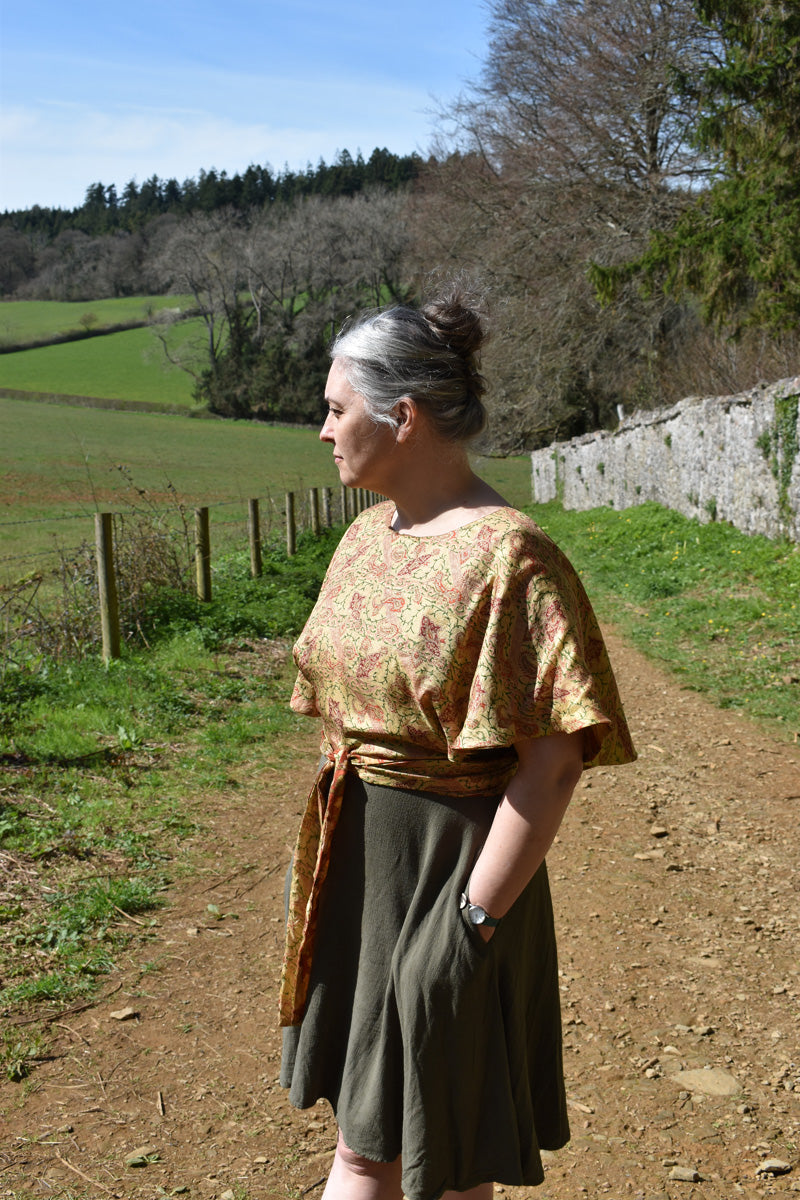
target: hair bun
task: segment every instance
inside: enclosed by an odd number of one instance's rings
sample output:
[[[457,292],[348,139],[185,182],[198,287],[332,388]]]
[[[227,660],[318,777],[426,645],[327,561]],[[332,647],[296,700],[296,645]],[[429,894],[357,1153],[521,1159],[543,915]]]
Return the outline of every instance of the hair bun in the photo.
[[[440,437],[456,442],[474,438],[485,426],[486,412],[482,399],[486,384],[479,370],[479,352],[487,336],[482,317],[460,280],[441,284],[438,296],[419,308],[404,304],[363,314],[353,324],[346,326],[331,346],[331,357],[344,360],[346,378],[354,390],[364,397],[369,415],[377,422],[394,425],[396,401],[408,396],[423,405]]]
[[[470,358],[478,354],[487,336],[482,316],[477,309],[477,304],[462,285],[454,283],[441,294],[424,305],[420,311],[432,328],[452,351],[466,358]]]

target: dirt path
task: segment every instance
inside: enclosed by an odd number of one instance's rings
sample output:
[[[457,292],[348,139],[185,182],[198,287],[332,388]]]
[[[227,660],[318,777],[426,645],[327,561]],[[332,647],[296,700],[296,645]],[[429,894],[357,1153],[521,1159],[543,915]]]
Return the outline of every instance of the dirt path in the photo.
[[[559,929],[567,1072],[574,1140],[549,1160],[542,1189],[499,1188],[510,1199],[562,1200],[602,1196],[650,1200],[800,1195],[800,868],[796,820],[800,805],[800,750],[767,737],[742,718],[715,710],[611,636],[610,645],[641,759],[632,767],[587,773],[549,860]],[[302,1114],[291,1110],[277,1084],[280,1042],[275,1017],[283,872],[315,754],[316,733],[309,723],[294,773],[282,775],[256,767],[236,791],[216,799],[197,873],[173,892],[154,938],[113,978],[114,993],[88,1011],[65,1017],[56,1027],[55,1057],[36,1071],[32,1086],[2,1084],[0,1106],[7,1127],[0,1143],[0,1197],[115,1197],[142,1200],[168,1195],[234,1200],[320,1196],[336,1131],[326,1105]],[[757,1174],[767,1160],[782,1160],[792,1171]],[[126,1157],[136,1150],[151,1152],[143,1166],[126,1166]],[[137,1014],[122,1022],[111,1015],[127,1007]]]

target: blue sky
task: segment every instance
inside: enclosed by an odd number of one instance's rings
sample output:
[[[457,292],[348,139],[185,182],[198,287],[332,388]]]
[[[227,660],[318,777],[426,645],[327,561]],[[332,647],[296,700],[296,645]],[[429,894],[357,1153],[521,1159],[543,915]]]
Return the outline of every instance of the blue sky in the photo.
[[[346,149],[368,155],[376,145],[397,153],[426,152],[432,142],[434,101],[452,98],[479,70],[485,42],[486,12],[480,0],[405,0],[400,4],[355,0],[148,0],[77,0],[0,0],[0,211],[34,205],[72,207],[80,204],[90,182],[122,185],[154,175],[182,180],[212,166],[232,174],[252,162],[298,169]]]

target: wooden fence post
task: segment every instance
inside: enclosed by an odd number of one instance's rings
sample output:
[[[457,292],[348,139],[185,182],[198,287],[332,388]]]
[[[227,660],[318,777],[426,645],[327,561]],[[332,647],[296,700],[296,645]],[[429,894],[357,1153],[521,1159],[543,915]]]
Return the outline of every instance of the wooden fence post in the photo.
[[[195,508],[195,556],[197,591],[198,599],[204,602],[211,601],[211,572],[209,507]]]
[[[322,492],[323,518],[326,527],[329,529],[332,525],[331,487],[323,487]]]
[[[296,551],[295,501],[294,493],[290,491],[286,493],[286,544],[288,556],[293,556]]]
[[[320,533],[320,520],[319,489],[313,486],[309,491],[310,521],[312,533],[317,537]]]
[[[262,575],[262,564],[259,509],[259,500],[253,497],[248,503],[248,531],[250,550],[251,576],[256,579]]]
[[[347,525],[349,516],[348,505],[348,490],[346,486],[342,484],[340,488],[341,510],[341,520],[343,525]]]
[[[102,635],[102,655],[104,660],[120,657],[121,642],[120,633],[118,596],[114,569],[113,548],[113,515],[106,513],[95,513],[95,536]]]

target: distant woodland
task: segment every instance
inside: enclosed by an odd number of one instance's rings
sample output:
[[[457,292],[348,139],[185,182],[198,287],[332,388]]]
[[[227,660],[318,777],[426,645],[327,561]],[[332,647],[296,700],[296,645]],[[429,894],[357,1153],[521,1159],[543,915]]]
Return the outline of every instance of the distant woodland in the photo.
[[[203,347],[179,363],[194,376],[196,397],[222,416],[307,422],[318,419],[330,334],[358,309],[398,300],[413,302],[437,275],[466,274],[487,308],[494,333],[483,364],[491,386],[493,449],[509,453],[615,423],[619,409],[658,407],[689,394],[730,392],[798,371],[800,314],[800,4],[794,0],[492,0],[486,56],[474,81],[438,114],[438,137],[427,158],[375,149],[367,159],[344,152],[301,173],[254,166],[233,177],[209,168],[195,179],[91,184],[79,209],[36,208],[0,215],[0,293],[3,297],[78,300],[124,295],[189,294],[206,330]]]

